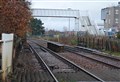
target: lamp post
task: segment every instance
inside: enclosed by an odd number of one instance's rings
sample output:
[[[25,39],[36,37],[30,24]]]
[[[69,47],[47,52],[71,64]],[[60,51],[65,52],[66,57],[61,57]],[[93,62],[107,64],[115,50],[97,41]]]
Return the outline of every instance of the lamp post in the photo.
[[[70,34],[70,17],[69,20],[69,25],[68,23],[69,31],[69,36]],[[68,8],[68,10],[73,10],[70,8]]]

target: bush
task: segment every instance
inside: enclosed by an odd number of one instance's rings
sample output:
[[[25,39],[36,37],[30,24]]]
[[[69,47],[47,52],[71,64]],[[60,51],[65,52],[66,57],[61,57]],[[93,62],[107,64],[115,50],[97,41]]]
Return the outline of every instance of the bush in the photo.
[[[71,45],[77,45],[77,40],[73,40],[75,39],[71,40]]]
[[[117,38],[120,39],[120,32],[117,33]]]

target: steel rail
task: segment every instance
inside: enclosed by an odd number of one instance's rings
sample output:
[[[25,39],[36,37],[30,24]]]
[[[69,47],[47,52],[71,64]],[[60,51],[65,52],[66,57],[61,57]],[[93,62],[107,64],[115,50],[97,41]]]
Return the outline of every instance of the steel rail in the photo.
[[[73,62],[69,60],[62,56],[61,56],[57,53],[47,48],[46,48],[35,42],[33,43],[35,43],[46,50],[52,54],[57,57],[70,64],[75,67],[79,70],[81,70],[89,75],[97,80],[101,82],[105,82],[105,81],[93,74],[83,68],[79,66]]]
[[[120,59],[113,56],[108,56],[110,55],[106,56],[108,55],[101,55],[106,53],[98,51],[97,50],[93,50],[88,48],[76,46],[75,48],[85,50],[91,52],[89,53],[93,53],[93,55],[98,55],[104,57],[109,58],[113,60],[117,60],[120,61]]]
[[[85,57],[91,59],[100,63],[102,63],[115,68],[120,69],[120,67],[112,64],[107,63],[103,61],[97,60],[97,59],[86,56],[78,52],[74,52],[77,51],[70,48],[71,47],[65,46],[68,47],[64,49],[72,53],[77,54],[83,57]]]
[[[55,76],[47,65],[41,57],[40,55],[39,57],[39,53],[34,49],[30,43],[29,44],[30,48],[31,46],[31,50],[33,50],[33,51],[39,59],[37,60],[40,61],[41,60],[43,64],[46,68],[47,70],[50,74],[54,80],[54,82],[59,82]]]

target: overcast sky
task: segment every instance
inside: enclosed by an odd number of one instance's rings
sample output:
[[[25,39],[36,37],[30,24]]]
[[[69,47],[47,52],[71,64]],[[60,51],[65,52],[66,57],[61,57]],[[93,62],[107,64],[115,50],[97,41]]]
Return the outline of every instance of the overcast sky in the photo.
[[[90,16],[91,20],[93,20],[99,23],[102,23],[101,16],[101,9],[107,7],[111,6],[115,6],[117,5],[119,0],[31,0],[32,3],[31,8],[43,8],[47,9],[45,8],[50,9],[66,9],[70,8],[73,9],[77,9],[81,11],[81,13],[84,9],[84,11],[88,11],[88,15]],[[56,18],[40,18],[43,22],[45,27],[49,29],[53,29],[63,31],[63,27],[67,27],[67,28],[69,27],[69,23],[67,17],[66,19]],[[74,19],[70,19],[71,24],[70,25],[71,28],[69,29],[72,30],[74,29]]]

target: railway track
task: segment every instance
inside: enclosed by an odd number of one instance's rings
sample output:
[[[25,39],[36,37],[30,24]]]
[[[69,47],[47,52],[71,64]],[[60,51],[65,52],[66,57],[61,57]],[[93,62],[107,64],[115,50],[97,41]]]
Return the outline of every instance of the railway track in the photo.
[[[99,77],[105,81],[106,81],[110,82],[108,81],[113,82],[111,81],[115,82],[119,82],[120,80],[120,72],[119,74],[120,70],[111,68],[111,67],[105,65],[91,60],[84,57],[78,55],[70,52],[65,51],[61,53],[59,53],[59,54],[72,61],[83,68],[89,71],[95,75]]]
[[[120,69],[120,59],[119,59],[112,57],[106,56],[99,54],[100,55],[96,54],[95,54],[94,50],[92,54],[92,50],[90,53],[90,51],[88,52],[83,51],[78,48],[79,47],[75,48],[70,46],[66,46],[64,47],[65,49],[66,50],[70,52],[74,53],[87,58],[93,60],[97,62],[102,63],[113,68]],[[97,52],[96,51],[96,53],[97,53]]]
[[[54,52],[47,48],[43,47],[39,45],[39,41],[38,43],[34,42],[29,42],[30,45],[32,50],[34,51],[35,54],[36,52],[36,56],[40,58],[36,58],[38,59],[38,61],[42,59],[43,62],[44,60],[44,63],[49,69],[50,72],[53,77],[56,78],[57,81],[54,82],[60,81],[59,82],[65,81],[66,82],[70,82],[74,81],[76,82],[80,81],[78,82],[83,81],[93,81],[91,82],[97,81],[104,82],[104,80],[103,80],[91,73],[77,65],[69,60],[61,56],[57,53]]]
[[[54,79],[56,78],[53,78],[50,74],[48,69],[47,71],[47,69],[43,63],[43,61],[41,60],[38,61],[39,56],[38,58],[37,55],[34,55],[33,50],[28,46],[24,46],[24,50],[23,48],[22,53],[21,51],[18,58],[19,59],[14,62],[16,62],[14,68],[13,75],[14,75],[10,82],[59,82]]]
[[[94,55],[98,55],[99,56],[108,58],[113,60],[117,60],[120,61],[120,57],[116,57],[103,52],[101,52],[97,50],[83,47],[79,46],[74,47],[76,48],[80,51],[88,52]]]
[[[103,63],[97,62],[88,58],[84,57],[74,53],[66,51],[62,52],[59,52],[59,56],[60,55],[68,59],[81,67],[87,70],[95,75],[99,77],[105,81],[112,82],[110,81],[115,82],[119,82],[120,80],[120,72],[119,74],[120,70],[118,68],[114,68],[111,66],[107,65]],[[43,44],[40,42],[44,42],[46,41],[36,40],[38,41],[34,40],[36,42],[40,44],[41,45]],[[79,51],[74,51],[77,52],[82,52],[82,50],[77,50]],[[46,43],[44,44],[47,44],[47,40]],[[43,46],[46,47],[48,46]]]

